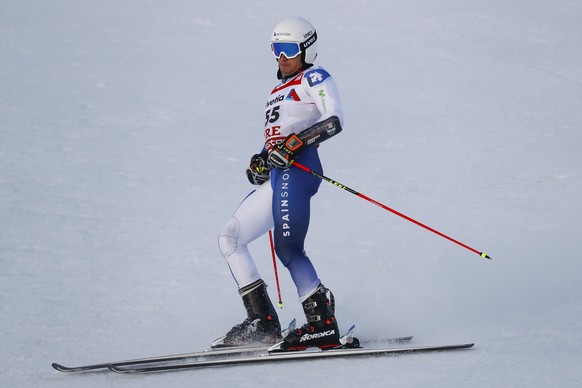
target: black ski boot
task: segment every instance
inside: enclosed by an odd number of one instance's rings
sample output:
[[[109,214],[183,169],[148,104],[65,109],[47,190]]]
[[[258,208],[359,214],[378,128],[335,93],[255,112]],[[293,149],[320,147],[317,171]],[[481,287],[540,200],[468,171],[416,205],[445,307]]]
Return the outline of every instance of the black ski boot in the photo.
[[[281,345],[281,349],[288,350],[302,350],[308,347],[332,348],[340,345],[340,340],[339,331],[335,316],[335,304],[333,294],[321,284],[316,291],[307,299],[302,304],[308,322],[300,328],[295,330],[285,337]],[[329,299],[327,295],[329,291]]]
[[[242,323],[235,326],[224,336],[213,342],[211,346],[213,348],[248,345],[257,342],[272,344],[281,340],[281,329],[278,317],[276,311],[271,302],[266,290],[267,286],[262,279],[255,282],[239,290],[241,296],[248,316]]]

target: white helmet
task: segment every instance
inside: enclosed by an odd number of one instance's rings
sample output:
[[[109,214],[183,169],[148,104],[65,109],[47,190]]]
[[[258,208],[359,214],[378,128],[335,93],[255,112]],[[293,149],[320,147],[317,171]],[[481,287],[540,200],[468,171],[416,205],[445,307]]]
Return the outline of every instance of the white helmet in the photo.
[[[290,56],[285,50],[281,51],[277,50],[276,43],[281,42],[297,43],[297,47],[299,51],[304,53],[304,62],[312,65],[317,55],[317,36],[315,28],[306,20],[300,17],[293,17],[284,19],[276,25],[271,38],[271,47],[273,52],[278,59],[282,52],[289,58],[299,55],[292,52]]]

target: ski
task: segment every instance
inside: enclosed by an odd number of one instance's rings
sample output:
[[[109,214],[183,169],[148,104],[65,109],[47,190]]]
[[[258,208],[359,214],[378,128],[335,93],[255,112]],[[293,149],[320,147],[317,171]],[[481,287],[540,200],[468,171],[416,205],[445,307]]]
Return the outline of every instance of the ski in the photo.
[[[157,363],[181,361],[198,358],[208,358],[233,355],[239,355],[247,353],[260,352],[265,350],[269,347],[262,345],[252,345],[248,346],[243,346],[200,351],[196,352],[168,355],[144,358],[132,359],[109,362],[70,367],[57,363],[52,363],[52,367],[57,370],[63,372],[78,372],[100,370],[106,370],[110,365],[121,366],[137,365]]]
[[[67,366],[57,363],[52,363],[52,367],[58,371],[68,373],[107,370],[110,366],[121,367],[136,365],[159,364],[163,363],[185,361],[197,359],[209,359],[221,357],[229,357],[254,354],[268,351],[269,346],[261,344],[256,345],[218,348],[213,350],[207,350],[195,352],[143,358],[123,360],[108,362],[76,366]],[[380,342],[385,343],[404,343],[412,340],[412,336],[389,338],[379,340],[363,341],[363,344]]]
[[[439,352],[466,349],[473,347],[474,343],[431,346],[401,347],[375,349],[357,348],[343,348],[327,350],[322,350],[317,348],[300,351],[278,352],[267,352],[246,356],[221,358],[208,360],[202,360],[190,362],[170,363],[154,365],[137,365],[133,367],[126,367],[118,365],[109,365],[108,367],[112,372],[127,374],[163,372],[202,368],[248,364],[256,364],[276,362],[343,357],[370,356],[380,356],[417,353],[426,352]]]

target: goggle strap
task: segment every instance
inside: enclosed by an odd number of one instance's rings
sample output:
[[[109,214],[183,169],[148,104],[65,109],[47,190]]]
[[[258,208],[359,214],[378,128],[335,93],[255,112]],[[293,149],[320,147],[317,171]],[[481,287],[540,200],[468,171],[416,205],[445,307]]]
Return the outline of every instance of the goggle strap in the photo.
[[[305,52],[305,50],[316,42],[317,38],[317,34],[315,30],[314,29],[314,34],[307,40],[299,45],[302,52]]]

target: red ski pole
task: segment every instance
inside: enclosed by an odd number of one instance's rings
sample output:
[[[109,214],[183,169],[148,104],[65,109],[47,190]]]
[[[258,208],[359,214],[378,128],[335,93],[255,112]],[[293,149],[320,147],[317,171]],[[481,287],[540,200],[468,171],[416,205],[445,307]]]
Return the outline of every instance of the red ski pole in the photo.
[[[278,306],[283,309],[283,303],[281,295],[280,287],[277,268],[275,251],[274,246],[272,231],[270,229],[269,232],[269,238],[272,257],[274,270],[276,285],[278,297]]]
[[[491,260],[492,258],[484,252],[481,252],[461,242],[418,221],[383,204],[344,185],[321,174],[297,162],[293,162],[293,165],[317,177],[334,185],[351,193],[376,205],[425,229],[430,231],[464,248],[481,256],[482,258]]]

